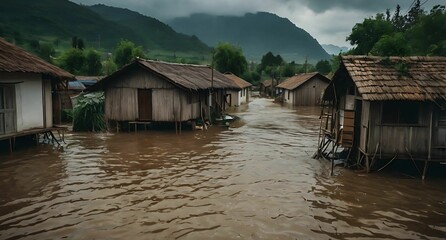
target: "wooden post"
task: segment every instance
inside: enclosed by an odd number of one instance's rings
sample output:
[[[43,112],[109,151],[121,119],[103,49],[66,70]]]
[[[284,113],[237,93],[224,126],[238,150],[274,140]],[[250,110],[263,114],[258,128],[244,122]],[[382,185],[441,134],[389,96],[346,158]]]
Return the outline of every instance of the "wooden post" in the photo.
[[[366,172],[369,173],[370,171],[370,166],[369,157],[367,153],[363,154],[365,155],[366,161]]]
[[[323,101],[322,106],[321,114],[320,119],[321,117],[319,130],[318,143],[318,147],[317,151],[316,158],[319,159],[321,155],[321,150],[322,152],[321,148],[322,142],[323,140],[321,136],[322,132],[322,127],[324,115],[325,106]]]
[[[430,162],[431,158],[432,140],[432,136],[433,114],[433,109],[431,105],[430,111],[431,109],[430,114],[429,131],[428,148],[428,157],[425,161],[425,163],[423,171],[422,180],[424,180],[426,175],[428,164]]]
[[[335,151],[335,148],[336,144],[333,140],[332,142],[332,151],[331,166],[331,171],[330,176],[332,176],[333,175],[334,167]]]

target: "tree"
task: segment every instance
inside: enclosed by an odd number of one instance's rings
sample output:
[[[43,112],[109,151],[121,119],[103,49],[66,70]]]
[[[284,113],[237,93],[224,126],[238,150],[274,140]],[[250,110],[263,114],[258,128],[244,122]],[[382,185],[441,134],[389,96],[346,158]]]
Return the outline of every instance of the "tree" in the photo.
[[[280,55],[276,55],[276,56],[271,52],[269,52],[262,56],[261,62],[259,66],[259,72],[266,70],[268,66],[271,67],[276,67],[282,65],[284,61],[282,57]],[[271,69],[270,67],[269,69]]]
[[[82,50],[77,49],[73,48],[67,51],[61,56],[59,64],[62,68],[74,74],[78,74],[81,73],[83,66],[84,68],[85,57],[82,51]]]
[[[77,38],[77,48],[81,50],[82,50],[86,47],[85,46],[83,39],[79,38],[78,40]]]
[[[100,55],[96,51],[92,49],[88,49],[85,53],[85,73],[89,75],[93,75],[96,76],[101,74],[102,72],[102,66],[101,59]]]
[[[117,66],[113,60],[112,58],[108,58],[106,62],[104,63],[103,70],[103,74],[105,75],[109,75],[116,71],[117,70]]]
[[[392,34],[383,36],[374,46],[371,51],[372,55],[383,56],[405,56],[409,54],[410,53],[410,49],[407,41],[405,38],[404,34],[400,32],[399,32]]]
[[[241,48],[232,45],[228,43],[219,43],[215,50],[213,61],[215,64],[215,68],[219,71],[224,73],[226,72],[230,72],[238,76],[240,76],[246,71],[247,67],[247,62],[245,57]]]
[[[38,52],[38,56],[48,62],[51,63],[52,61],[51,57],[55,54],[55,50],[52,44],[48,43],[44,43],[40,45]]]
[[[331,60],[330,59],[331,65],[331,72],[335,73],[339,68],[340,67],[341,59],[341,54],[333,56]]]
[[[330,73],[331,69],[331,65],[329,61],[327,60],[321,60],[317,62],[315,67],[317,72],[321,73],[321,74],[325,75],[329,73]]]
[[[395,13],[394,14],[391,20],[392,25],[394,26],[397,31],[403,31],[405,23],[405,17],[400,14],[401,8],[399,4],[396,7]]]
[[[259,82],[261,78],[260,74],[259,74],[255,71],[246,71],[242,76],[243,79],[253,84],[255,84]]]
[[[284,64],[281,68],[281,76],[286,77],[291,77],[295,75],[296,71],[294,62],[286,64]]]
[[[405,29],[407,29],[411,27],[416,24],[416,23],[421,16],[424,15],[424,11],[421,7],[420,1],[418,0],[416,0],[415,3],[408,13],[405,17]]]
[[[115,51],[114,60],[118,68],[120,68],[129,63],[138,57],[142,58],[146,58],[142,47],[141,46],[137,46],[132,42],[128,40],[121,40],[116,47]]]
[[[383,14],[377,14],[375,18],[367,18],[361,23],[356,24],[353,28],[351,33],[346,40],[350,42],[350,44],[356,46],[353,51],[356,54],[363,54],[365,55],[369,53],[375,44],[375,43],[379,41],[382,36],[391,34],[394,32],[394,28],[391,22],[386,21]]]
[[[432,50],[435,49],[435,46],[441,46],[441,43],[446,39],[445,35],[446,29],[446,13],[445,6],[440,6],[438,5],[433,7],[429,14],[420,16],[415,24],[409,29],[405,33],[406,38],[409,42],[411,46],[413,54],[419,55],[432,54]],[[438,55],[441,51],[437,53]]]

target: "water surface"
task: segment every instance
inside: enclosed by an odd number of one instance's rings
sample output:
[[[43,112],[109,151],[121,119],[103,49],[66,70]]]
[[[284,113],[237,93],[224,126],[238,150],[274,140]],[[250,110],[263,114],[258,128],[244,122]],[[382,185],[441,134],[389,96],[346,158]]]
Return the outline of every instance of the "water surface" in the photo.
[[[105,134],[69,133],[63,149],[42,145],[0,155],[0,239],[244,239],[446,239],[446,181],[437,179],[423,182],[419,179],[402,178],[384,174],[365,174],[341,168],[335,168],[335,176],[329,177],[330,163],[310,158],[316,150],[319,108],[292,109],[279,106],[266,99],[255,99],[245,109],[236,113],[242,119],[228,129],[214,126],[208,131],[185,131],[178,137],[173,131],[152,131],[133,133]]]

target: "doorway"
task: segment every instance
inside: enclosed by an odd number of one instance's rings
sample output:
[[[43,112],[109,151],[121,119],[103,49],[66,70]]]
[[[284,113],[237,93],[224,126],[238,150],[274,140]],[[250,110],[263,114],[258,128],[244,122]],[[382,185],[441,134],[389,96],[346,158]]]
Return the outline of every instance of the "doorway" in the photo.
[[[152,120],[152,90],[150,89],[138,89],[138,104],[139,116],[138,120],[142,120],[146,121],[148,120]]]

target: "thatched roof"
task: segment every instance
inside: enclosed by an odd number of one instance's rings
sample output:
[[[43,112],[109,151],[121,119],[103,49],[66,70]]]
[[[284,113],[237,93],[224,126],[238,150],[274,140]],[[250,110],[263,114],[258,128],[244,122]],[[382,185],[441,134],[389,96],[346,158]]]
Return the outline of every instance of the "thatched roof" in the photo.
[[[0,72],[14,72],[31,73],[35,73],[47,75],[54,78],[65,79],[71,79],[75,77],[66,71],[43,60],[29,53],[23,49],[5,41],[4,39],[0,38]]]
[[[239,77],[232,73],[225,73],[224,75],[229,79],[231,80],[237,85],[241,88],[245,88],[253,86],[252,85],[252,84]]]
[[[327,89],[326,94],[330,95],[330,87],[336,89],[338,85],[342,85],[342,82],[349,78],[353,81],[363,99],[371,101],[400,100],[429,101],[442,100],[446,100],[446,57],[383,57],[361,56],[343,56],[340,69],[335,74],[331,83]]]
[[[212,70],[209,66],[203,65],[197,65],[173,63],[139,59],[136,60],[122,68],[116,72],[106,77],[90,88],[89,90],[95,90],[103,88],[106,83],[119,75],[122,80],[122,75],[134,68],[133,67],[138,66],[145,70],[155,74],[176,86],[191,90],[204,90],[213,88],[222,89],[241,89],[237,85],[222,74],[216,70]]]
[[[311,79],[316,78],[318,78],[323,81],[330,82],[330,79],[317,72],[314,72],[310,73],[298,74],[287,79],[283,82],[276,86],[279,88],[290,90],[293,90],[297,88],[303,84]]]

